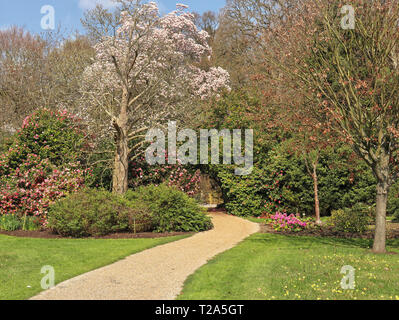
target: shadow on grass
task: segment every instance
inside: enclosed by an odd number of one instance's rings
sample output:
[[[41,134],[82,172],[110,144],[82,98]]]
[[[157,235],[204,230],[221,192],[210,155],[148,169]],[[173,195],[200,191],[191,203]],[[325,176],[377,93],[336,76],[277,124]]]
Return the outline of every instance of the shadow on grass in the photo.
[[[269,246],[278,247],[288,247],[297,248],[299,247],[304,249],[313,247],[317,246],[348,247],[355,247],[365,249],[369,249],[372,247],[373,241],[372,239],[364,239],[356,238],[350,239],[346,238],[320,237],[314,237],[298,236],[290,235],[268,234],[258,234],[246,240],[255,243],[262,243]],[[391,246],[397,246],[399,243],[397,240],[387,242]]]

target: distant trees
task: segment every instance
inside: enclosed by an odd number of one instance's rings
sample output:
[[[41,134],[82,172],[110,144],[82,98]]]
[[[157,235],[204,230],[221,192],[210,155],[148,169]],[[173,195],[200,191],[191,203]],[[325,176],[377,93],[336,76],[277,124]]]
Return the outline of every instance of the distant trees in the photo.
[[[0,31],[0,110],[3,130],[14,130],[22,121],[21,119],[35,108],[38,98],[42,95],[41,90],[41,85],[42,81],[41,76],[45,58],[45,43],[42,39],[27,32],[20,28],[13,27],[9,29]]]
[[[21,28],[13,27],[9,29],[0,31],[0,107],[1,127],[7,131],[17,129],[24,118],[38,107],[45,107],[53,109],[60,108],[66,108],[70,109],[77,108],[80,103],[79,98],[79,89],[81,76],[85,68],[90,62],[93,51],[85,37],[77,36],[73,39],[60,39],[49,33],[47,38],[33,35]]]
[[[206,11],[205,13],[199,14],[195,12],[193,13],[194,15],[194,21],[197,27],[201,30],[203,30],[207,32],[209,36],[209,41],[211,46],[212,44],[214,39],[218,28],[219,26],[219,14],[212,11]]]

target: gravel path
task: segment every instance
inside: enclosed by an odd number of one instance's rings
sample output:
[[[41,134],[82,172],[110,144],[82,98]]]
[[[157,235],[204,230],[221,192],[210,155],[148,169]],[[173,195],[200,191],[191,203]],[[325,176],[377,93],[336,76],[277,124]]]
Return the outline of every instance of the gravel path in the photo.
[[[185,280],[199,268],[216,255],[233,247],[250,235],[259,231],[259,225],[246,220],[221,213],[211,213],[215,228],[210,231],[197,234],[189,238],[159,246],[128,257],[125,259],[108,266],[90,272],[64,282],[32,298],[34,300],[170,300],[175,299],[182,289]]]

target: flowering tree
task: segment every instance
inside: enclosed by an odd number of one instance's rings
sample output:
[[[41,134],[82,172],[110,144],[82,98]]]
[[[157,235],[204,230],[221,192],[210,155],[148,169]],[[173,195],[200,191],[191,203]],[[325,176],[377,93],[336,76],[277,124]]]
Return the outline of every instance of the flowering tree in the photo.
[[[206,99],[220,90],[228,87],[229,74],[221,68],[200,69],[198,66],[202,58],[211,55],[211,49],[207,43],[208,33],[200,30],[195,26],[195,16],[186,11],[187,7],[183,5],[177,5],[177,10],[163,16],[160,15],[157,5],[153,2],[143,3],[139,0],[120,0],[118,14],[121,20],[113,33],[105,34],[95,46],[96,54],[95,62],[86,71],[84,77],[84,88],[85,94],[94,110],[101,110],[100,117],[107,116],[113,126],[106,126],[106,133],[112,131],[115,136],[115,152],[113,178],[113,190],[117,193],[125,193],[128,188],[128,169],[129,161],[141,155],[138,149],[144,145],[143,133],[150,128],[173,116],[180,117],[185,114],[187,107],[192,107],[197,99]]]

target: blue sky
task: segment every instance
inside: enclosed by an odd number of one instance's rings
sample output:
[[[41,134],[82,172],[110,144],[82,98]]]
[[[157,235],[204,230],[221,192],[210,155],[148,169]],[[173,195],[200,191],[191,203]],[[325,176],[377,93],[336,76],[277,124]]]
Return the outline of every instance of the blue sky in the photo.
[[[69,31],[77,30],[81,30],[80,19],[85,9],[91,8],[97,1],[106,5],[110,5],[111,0],[0,0],[0,29],[4,29],[12,25],[22,26],[33,32],[42,32],[41,21],[44,15],[40,13],[42,6],[50,5],[54,7],[55,13],[55,23],[58,27],[59,23],[65,29]],[[158,0],[157,2],[162,11],[166,12],[174,10],[176,3],[183,3],[189,5],[191,11],[203,12],[209,10],[217,11],[225,5],[225,0]]]

